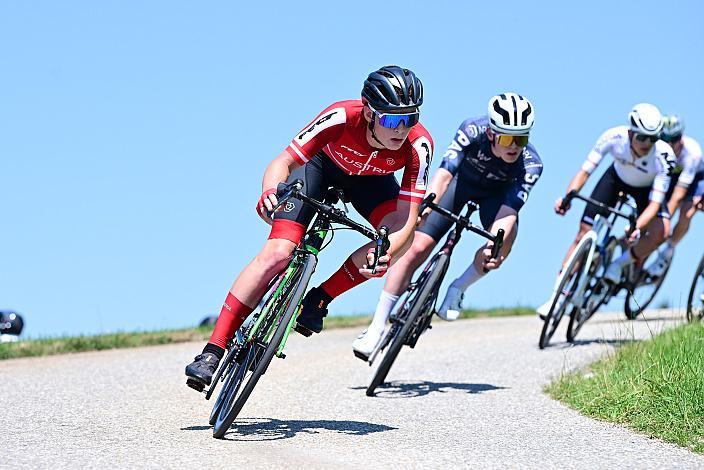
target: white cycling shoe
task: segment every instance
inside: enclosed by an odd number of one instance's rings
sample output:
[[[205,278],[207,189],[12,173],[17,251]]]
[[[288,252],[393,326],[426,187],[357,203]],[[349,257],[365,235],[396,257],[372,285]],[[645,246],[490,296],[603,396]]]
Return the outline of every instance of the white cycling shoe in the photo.
[[[353,341],[352,346],[353,352],[355,356],[365,361],[366,361],[377,346],[383,336],[384,331],[383,329],[379,331],[375,330],[366,330],[363,332]]]
[[[449,321],[453,321],[460,317],[461,305],[463,298],[463,291],[451,285],[450,286],[447,291],[446,296],[440,308],[437,313],[438,316],[444,320]]]
[[[554,297],[552,296],[551,296],[548,301],[536,308],[536,311],[541,320],[545,320],[549,312],[553,302]]]
[[[607,281],[613,284],[618,284],[621,282],[622,274],[622,268],[617,262],[612,262],[607,268],[604,274],[603,278]]]
[[[659,277],[662,275],[669,264],[673,256],[674,252],[674,248],[668,245],[666,248],[659,253],[657,258],[647,269],[651,276]]]

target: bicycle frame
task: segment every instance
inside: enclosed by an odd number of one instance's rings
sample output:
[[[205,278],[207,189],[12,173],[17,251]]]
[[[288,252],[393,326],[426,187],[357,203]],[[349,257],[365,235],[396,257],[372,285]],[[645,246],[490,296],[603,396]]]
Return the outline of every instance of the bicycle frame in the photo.
[[[606,218],[601,214],[597,214],[591,229],[582,237],[565,265],[569,265],[574,257],[579,251],[579,247],[585,243],[591,243],[586,260],[583,266],[578,285],[576,290],[568,302],[578,309],[582,309],[587,308],[585,294],[587,286],[592,279],[587,273],[591,268],[597,249],[599,254],[604,261],[603,265],[606,266],[611,260],[607,258],[607,250],[611,237],[611,233],[615,224],[617,217],[626,217],[620,210],[625,203],[626,196],[619,198],[615,207]],[[576,194],[572,197],[577,197],[584,200],[589,203],[587,199]],[[610,292],[606,292],[605,299],[608,299]],[[562,276],[558,276],[558,284]],[[629,220],[633,220],[631,216],[628,216]],[[563,273],[565,276],[569,273]]]
[[[300,265],[310,258],[314,264],[313,272],[317,264],[317,256],[321,250],[331,228],[330,222],[319,214],[314,221],[313,226],[305,235],[299,246],[294,253],[294,258],[285,271],[276,282],[274,289],[274,296],[280,296],[292,277],[297,271]],[[246,342],[251,342],[269,313],[268,309],[263,309],[249,330],[246,338]],[[282,340],[276,352],[276,356],[280,358],[285,357],[283,353],[286,343],[291,331],[295,324],[297,315],[294,315],[287,326]],[[274,318],[267,332],[266,339],[268,342],[275,331],[275,327],[278,323],[278,318]],[[307,256],[312,254],[312,258]],[[299,300],[299,310],[301,300]],[[281,309],[279,315],[283,313]]]

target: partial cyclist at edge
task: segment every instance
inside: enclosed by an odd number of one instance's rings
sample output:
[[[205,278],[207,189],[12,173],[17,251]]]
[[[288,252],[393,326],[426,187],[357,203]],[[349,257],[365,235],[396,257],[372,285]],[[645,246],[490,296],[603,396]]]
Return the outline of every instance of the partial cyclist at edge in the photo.
[[[509,254],[518,232],[518,213],[526,202],[530,191],[540,177],[543,166],[535,147],[529,143],[529,135],[534,123],[534,109],[529,100],[515,93],[504,93],[492,97],[488,104],[488,115],[467,119],[460,126],[429,186],[428,192],[436,195],[433,202],[454,213],[459,213],[464,205],[471,201],[478,202],[481,222],[485,229],[495,233],[502,228],[505,232],[504,244],[497,259],[491,258],[492,241],[477,250],[471,264],[449,287],[437,315],[450,322],[458,317],[464,291],[488,272],[499,268]],[[411,247],[389,272],[371,323],[367,329],[353,342],[353,350],[356,356],[362,359],[369,357],[381,339],[390,314],[402,293],[408,288],[413,273],[429,256],[431,252],[453,225],[453,222],[427,208],[422,215]]]
[[[656,106],[646,103],[634,105],[628,116],[628,125],[613,127],[602,134],[567,188],[567,192],[580,191],[606,154],[611,154],[615,162],[601,176],[590,197],[612,208],[616,204],[620,191],[630,195],[637,205],[637,216],[635,229],[629,237],[630,248],[608,266],[604,275],[605,280],[614,284],[620,283],[623,268],[632,263],[644,260],[665,240],[669,232],[669,214],[665,200],[670,182],[670,175],[675,162],[674,152],[668,144],[660,139],[664,119]],[[563,261],[563,267],[580,240],[591,228],[598,213],[607,216],[606,212],[588,203],[581,218],[578,232]],[[536,310],[543,319],[548,313],[557,292],[553,291],[549,300]],[[563,216],[571,207],[562,208],[563,198],[559,198],[555,204],[555,212]]]
[[[663,264],[657,269],[664,269],[666,263],[671,261],[676,247],[688,232],[693,217],[701,203],[704,192],[704,162],[700,145],[696,140],[684,134],[685,124],[683,120],[676,115],[665,116],[661,138],[671,146],[676,156],[677,161],[672,173],[669,190],[666,198],[669,212],[673,218],[679,208],[679,216],[670,236],[660,254],[658,262]]]
[[[303,301],[295,329],[307,336],[321,331],[328,304],[339,295],[373,277],[382,276],[393,261],[398,260],[410,245],[418,216],[418,208],[424,197],[433,150],[432,137],[419,121],[423,94],[422,83],[412,71],[396,66],[386,66],[369,74],[363,86],[360,99],[336,102],[326,108],[297,134],[286,149],[269,164],[263,178],[262,193],[257,205],[258,215],[273,227],[262,249],[243,270],[233,284],[224,303],[210,339],[202,351],[186,369],[188,378],[208,386],[228,343],[265,294],[269,282],[286,267],[315,213],[313,209],[294,199],[289,200],[286,209],[277,211],[270,219],[269,214],[278,203],[276,193],[278,184],[302,179],[304,183],[303,193],[314,199],[322,200],[331,185],[343,190],[345,196],[357,211],[374,227],[388,226],[390,245],[385,255],[374,261],[372,242],[362,246],[350,255],[337,272],[319,286],[310,290]],[[403,168],[403,177],[400,187],[393,173]],[[375,271],[369,268],[375,261],[379,261]]]

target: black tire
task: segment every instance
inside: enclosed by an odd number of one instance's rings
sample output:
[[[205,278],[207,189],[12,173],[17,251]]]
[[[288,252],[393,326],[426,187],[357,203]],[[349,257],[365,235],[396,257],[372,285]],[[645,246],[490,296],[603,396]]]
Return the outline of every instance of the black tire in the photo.
[[[647,308],[657,294],[671,266],[671,262],[669,262],[666,267],[661,276],[654,278],[645,270],[641,270],[638,281],[631,291],[628,288],[624,304],[624,313],[629,320],[633,320]],[[639,294],[645,292],[644,299],[637,299],[636,293]],[[657,250],[653,253],[657,254]],[[647,288],[650,290],[645,290]]]
[[[551,338],[554,334],[561,320],[578,283],[583,272],[583,267],[590,248],[593,241],[584,243],[580,243],[576,249],[577,251],[572,257],[570,264],[562,270],[568,274],[563,276],[556,290],[558,293],[553,300],[552,304],[548,313],[545,318],[539,341],[539,348],[543,349],[548,345]],[[557,303],[565,291],[567,291],[560,306],[556,309]]]
[[[235,372],[236,367],[233,363],[235,355],[241,345],[236,344],[232,346],[213,379],[212,384],[208,393],[212,393],[214,389],[221,377],[224,383],[222,388],[216,399],[210,415],[209,422],[210,425],[214,425],[228,391],[236,375]]]
[[[704,295],[704,257],[702,257],[694,277],[689,293],[687,307],[687,319],[689,322],[700,321],[704,318],[704,301],[700,301],[699,298],[695,299],[695,294]]]
[[[566,338],[568,342],[573,343],[577,335],[583,326],[604,303],[608,295],[609,284],[602,280],[603,273],[612,259],[614,247],[607,245],[604,257],[596,252],[588,272],[590,278],[584,294],[584,301],[580,309],[573,305],[569,315],[570,319],[568,324]]]
[[[292,277],[291,286],[287,291],[292,292],[289,297],[284,293],[279,297],[284,303],[277,308],[285,308],[284,314],[279,316],[279,322],[267,345],[263,341],[269,329],[265,327],[260,328],[259,333],[250,344],[246,345],[242,353],[244,357],[242,363],[237,368],[242,378],[227,396],[216,419],[213,430],[213,437],[222,438],[229,429],[241,410],[257,384],[260,377],[264,374],[281,342],[288,326],[297,311],[302,298],[315,268],[316,262],[314,255],[309,254],[298,270]],[[278,317],[270,311],[269,316],[273,318]],[[241,393],[237,393],[241,387]],[[248,372],[252,373],[247,377]]]
[[[423,312],[424,308],[428,308],[426,301],[433,290],[438,287],[444,276],[448,261],[448,256],[444,253],[440,253],[433,262],[436,264],[423,273],[422,277],[416,284],[414,290],[418,293],[411,299],[413,291],[408,294],[409,301],[401,308],[407,308],[408,314],[398,316],[405,321],[401,327],[392,326],[388,334],[392,336],[389,346],[366,391],[366,395],[370,397],[374,395],[376,388],[382,384],[396,359],[402,347],[406,342],[417,320]]]

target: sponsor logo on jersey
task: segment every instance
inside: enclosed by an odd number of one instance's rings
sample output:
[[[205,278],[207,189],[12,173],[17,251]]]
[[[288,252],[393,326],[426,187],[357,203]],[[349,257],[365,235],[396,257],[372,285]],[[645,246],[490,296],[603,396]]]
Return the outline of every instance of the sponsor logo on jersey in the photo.
[[[477,153],[477,158],[482,161],[490,161],[492,157],[490,156],[486,156],[480,149]]]
[[[432,152],[429,140],[425,137],[420,137],[413,142],[413,146],[419,159],[419,165],[418,176],[416,181],[415,188],[419,190],[424,190],[427,186],[428,178],[432,157]]]
[[[391,166],[395,164],[395,160],[392,158],[387,158],[386,161],[387,165]]]
[[[290,213],[295,207],[295,204],[291,201],[287,201],[287,202],[284,208],[284,212]]]
[[[346,113],[344,108],[335,108],[322,114],[312,122],[310,126],[302,130],[301,132],[294,140],[301,148],[322,131],[335,125],[345,123],[346,119]]]
[[[340,148],[344,149],[354,154],[354,155],[362,157],[366,156],[366,154],[364,154],[356,150],[346,146],[347,145],[340,145]]]

